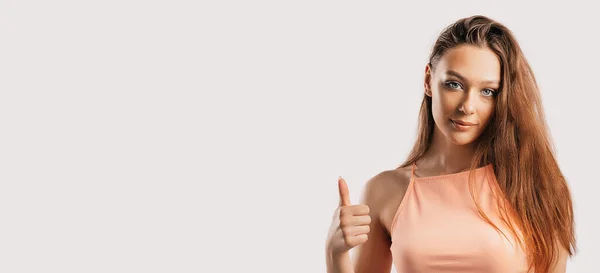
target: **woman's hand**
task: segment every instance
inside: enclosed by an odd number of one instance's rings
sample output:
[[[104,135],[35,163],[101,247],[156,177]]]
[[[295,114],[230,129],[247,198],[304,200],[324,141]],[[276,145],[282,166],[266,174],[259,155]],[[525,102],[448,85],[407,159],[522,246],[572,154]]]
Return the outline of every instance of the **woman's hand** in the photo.
[[[370,230],[369,225],[371,221],[369,214],[370,210],[368,206],[363,204],[351,206],[348,187],[344,179],[340,177],[338,181],[340,200],[339,206],[335,211],[334,216],[329,231],[326,244],[328,252],[334,256],[347,252],[354,247],[365,243],[368,239],[368,234]]]

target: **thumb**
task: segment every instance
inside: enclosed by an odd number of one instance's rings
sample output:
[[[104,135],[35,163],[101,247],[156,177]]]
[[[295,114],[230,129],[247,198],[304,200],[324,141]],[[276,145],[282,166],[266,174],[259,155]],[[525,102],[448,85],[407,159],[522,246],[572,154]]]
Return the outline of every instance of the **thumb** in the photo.
[[[340,176],[338,179],[339,193],[340,197],[340,201],[339,206],[350,206],[351,204],[349,194],[349,190],[347,185],[344,179]]]

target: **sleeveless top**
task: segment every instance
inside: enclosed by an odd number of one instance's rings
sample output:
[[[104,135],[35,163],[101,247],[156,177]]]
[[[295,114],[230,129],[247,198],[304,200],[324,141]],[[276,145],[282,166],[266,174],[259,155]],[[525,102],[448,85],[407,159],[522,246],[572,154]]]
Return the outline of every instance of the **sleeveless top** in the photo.
[[[527,272],[528,266],[524,252],[514,238],[505,222],[500,220],[495,192],[501,192],[491,164],[476,169],[473,192],[485,214],[505,235],[499,232],[480,216],[469,190],[469,171],[451,174],[426,177],[415,177],[414,172],[416,166],[413,164],[410,182],[405,194],[393,218],[390,232],[392,243],[390,248],[396,273],[456,272],[467,273],[476,272],[497,273]],[[518,237],[522,234],[517,230]]]

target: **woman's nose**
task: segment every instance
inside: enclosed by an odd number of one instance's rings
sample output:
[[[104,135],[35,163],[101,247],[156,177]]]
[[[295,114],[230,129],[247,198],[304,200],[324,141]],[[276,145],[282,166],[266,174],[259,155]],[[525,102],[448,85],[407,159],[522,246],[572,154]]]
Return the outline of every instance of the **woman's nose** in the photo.
[[[460,111],[466,114],[473,114],[475,111],[475,104],[473,100],[474,100],[474,96],[467,94],[466,94],[464,99],[460,106],[459,111]]]

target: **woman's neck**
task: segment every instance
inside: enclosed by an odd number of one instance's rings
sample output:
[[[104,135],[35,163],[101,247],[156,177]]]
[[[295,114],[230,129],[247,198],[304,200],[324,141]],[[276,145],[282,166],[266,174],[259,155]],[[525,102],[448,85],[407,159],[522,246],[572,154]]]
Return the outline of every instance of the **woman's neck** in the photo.
[[[465,145],[457,145],[450,142],[436,126],[433,133],[433,138],[432,143],[425,155],[419,160],[418,164],[422,169],[426,169],[439,174],[448,174],[461,172],[467,170],[470,166],[473,155],[474,155],[475,147],[473,143]]]

